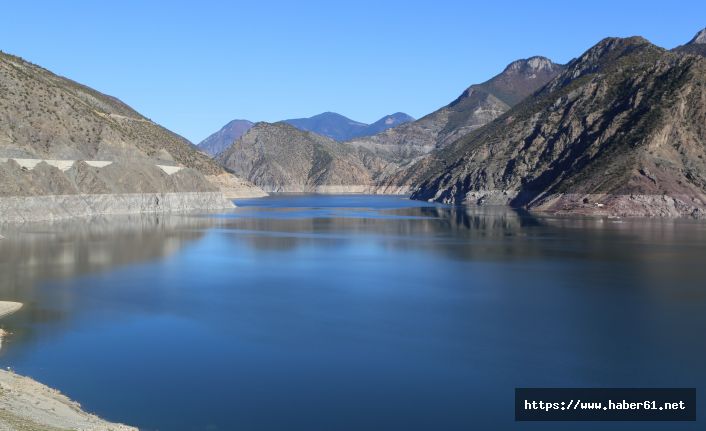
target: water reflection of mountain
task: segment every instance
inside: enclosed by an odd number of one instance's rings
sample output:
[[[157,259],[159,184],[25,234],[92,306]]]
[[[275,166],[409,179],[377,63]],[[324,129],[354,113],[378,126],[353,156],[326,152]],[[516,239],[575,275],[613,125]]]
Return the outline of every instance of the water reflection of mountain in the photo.
[[[665,247],[673,247],[676,242],[698,246],[706,241],[706,226],[684,220],[620,220],[568,217],[545,217],[501,207],[470,208],[437,206],[384,210],[359,210],[342,212],[339,216],[332,216],[331,210],[321,211],[316,209],[294,214],[288,211],[272,210],[268,212],[259,211],[251,217],[246,211],[235,218],[224,219],[221,226],[238,241],[244,240],[255,249],[284,251],[315,244],[319,247],[339,247],[350,241],[360,241],[371,238],[384,247],[440,253],[447,257],[465,260],[499,260],[555,258],[575,258],[611,261],[638,261],[658,252],[661,243]],[[622,241],[624,248],[609,247],[616,241]]]
[[[117,216],[47,223],[31,223],[16,225],[5,224],[0,228],[6,238],[0,242],[0,270],[3,275],[0,279],[0,294],[20,300],[26,297],[26,289],[42,279],[72,277],[87,273],[100,271],[118,266],[167,256],[179,250],[185,242],[193,241],[204,234],[198,229],[213,225],[213,220],[204,218],[169,216]]]
[[[295,244],[300,241],[332,239],[355,236],[380,236],[384,239],[411,239],[420,238],[425,240],[440,235],[454,237],[461,235],[471,237],[503,237],[510,233],[521,231],[525,227],[540,224],[535,218],[512,210],[501,208],[476,213],[462,208],[419,207],[412,208],[380,210],[356,209],[336,211],[316,209],[294,213],[284,210],[259,211],[250,216],[246,213],[242,213],[235,217],[226,219],[222,227],[234,229],[244,232],[277,234],[295,240],[271,245],[275,248],[288,248],[287,244]],[[266,240],[256,244],[267,248],[270,243]]]
[[[51,222],[0,225],[0,230],[5,238],[0,241],[0,298],[22,302],[26,305],[19,313],[4,320],[2,324],[19,332],[14,339],[30,334],[22,334],[22,328],[29,328],[28,322],[43,322],[63,320],[62,312],[72,307],[58,306],[49,309],[42,307],[40,296],[48,292],[42,290],[42,282],[67,279],[108,270],[121,266],[163,258],[175,253],[187,244],[202,237],[204,228],[214,225],[214,219],[181,216],[133,215],[80,219]],[[75,300],[76,290],[63,288],[52,290],[52,300],[67,304]]]
[[[219,218],[202,218],[182,216],[131,216],[20,225],[0,225],[0,231],[6,238],[0,241],[0,298],[24,302],[26,308],[2,322],[5,327],[16,332],[15,340],[29,337],[30,323],[53,322],[56,327],[85,311],[95,309],[84,289],[109,292],[99,297],[106,301],[123,301],[116,309],[160,308],[180,293],[177,285],[199,284],[201,277],[230,277],[237,281],[243,274],[229,268],[243,251],[254,251],[246,257],[253,260],[246,269],[255,272],[267,268],[287,267],[286,263],[306,256],[307,248],[328,251],[334,258],[339,250],[350,251],[374,258],[388,255],[403,261],[413,256],[430,265],[429,277],[444,278],[433,259],[510,264],[536,263],[542,277],[553,276],[555,283],[573,285],[580,278],[592,286],[619,284],[650,292],[660,301],[678,297],[703,301],[706,291],[693,286],[693,280],[705,277],[702,260],[706,250],[706,225],[681,221],[613,220],[566,217],[540,217],[503,208],[455,208],[439,206],[365,208],[312,207],[246,207]],[[156,284],[124,285],[116,276],[107,287],[98,277],[86,283],[71,280],[82,275],[97,274],[123,266],[161,260],[184,249],[187,244],[195,244],[198,256],[192,256],[183,261],[194,266],[184,273],[194,278],[189,280],[168,280],[169,264],[155,266],[162,273]],[[127,270],[135,280],[154,279],[155,268],[135,266]],[[342,253],[339,259],[360,255]],[[469,281],[478,276],[469,271],[467,275]],[[350,269],[356,270],[356,262],[349,262]],[[305,254],[289,253],[301,249]],[[327,270],[323,263],[317,270]]]
[[[253,247],[263,250],[288,250],[309,245],[337,247],[352,241],[371,239],[383,247],[441,253],[448,257],[462,259],[505,260],[514,256],[527,258],[544,256],[551,251],[533,241],[533,234],[546,225],[543,221],[525,212],[520,212],[505,208],[486,208],[480,209],[441,207],[419,207],[389,210],[358,210],[346,212],[334,218],[329,211],[319,213],[315,210],[297,215],[282,211],[273,210],[269,213],[258,212],[256,217],[240,213],[238,217],[225,219],[222,227],[229,230],[235,240],[245,240]]]

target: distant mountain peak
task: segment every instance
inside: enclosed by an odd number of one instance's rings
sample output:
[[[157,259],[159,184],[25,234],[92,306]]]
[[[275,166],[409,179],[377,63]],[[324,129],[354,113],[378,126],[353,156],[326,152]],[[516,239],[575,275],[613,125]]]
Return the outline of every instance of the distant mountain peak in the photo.
[[[400,112],[396,112],[396,113],[388,115],[377,121],[379,122],[383,120],[385,125],[394,125],[406,122],[414,121],[414,118],[409,115],[405,113]]]
[[[414,120],[413,118],[406,114],[399,112],[386,116],[372,124],[367,124],[350,119],[340,114],[328,111],[308,118],[302,118],[283,120],[287,123],[302,130],[310,131],[333,139],[337,141],[344,141],[359,137],[373,135],[392,127]]]
[[[223,127],[217,132],[211,135],[198,144],[198,147],[203,151],[213,157],[226,149],[237,139],[250,129],[255,124],[249,120],[237,119],[231,121]]]
[[[385,116],[379,120],[372,124],[367,127],[364,135],[359,136],[367,136],[376,134],[388,129],[395,127],[408,122],[414,121],[414,118],[409,115],[405,113],[400,112],[396,112],[396,113]]]
[[[643,37],[633,36],[634,37],[621,38],[613,37],[605,38],[589,49],[583,54],[569,63],[566,70],[560,80],[550,85],[561,86],[584,75],[591,73],[595,73],[605,67],[613,67],[617,66],[616,60],[620,58],[631,58],[632,61],[650,62],[652,57],[659,56],[665,49],[656,46]],[[638,52],[642,55],[633,55]]]
[[[322,120],[343,121],[351,125],[357,125],[366,126],[367,124],[353,120],[341,114],[331,111],[327,111],[308,118],[297,119],[293,119],[292,121],[303,120]],[[284,121],[290,121],[289,119]]]
[[[556,63],[545,57],[537,56],[527,58],[514,61],[505,67],[504,71],[485,82],[470,86],[455,100],[447,106],[456,110],[460,109],[473,111],[480,99],[493,104],[489,99],[495,99],[507,105],[504,109],[517,103],[548,82],[564,70],[564,66]],[[469,106],[458,108],[464,104]]]
[[[589,49],[578,59],[581,60],[599,58],[607,54],[615,52],[622,52],[628,49],[633,49],[641,47],[654,47],[654,45],[645,38],[638,36],[624,38],[614,37],[605,38]]]
[[[534,56],[529,58],[517,60],[509,64],[503,73],[514,72],[526,72],[549,71],[555,70],[558,66],[548,58],[541,56]]]
[[[696,34],[696,36],[687,44],[690,45],[698,45],[705,44],[706,46],[706,28]]]

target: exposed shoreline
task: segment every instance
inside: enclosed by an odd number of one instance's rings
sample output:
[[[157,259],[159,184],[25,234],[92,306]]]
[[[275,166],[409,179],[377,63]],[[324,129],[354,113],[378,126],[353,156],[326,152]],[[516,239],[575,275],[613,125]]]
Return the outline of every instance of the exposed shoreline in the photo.
[[[706,218],[706,196],[655,194],[625,194],[605,193],[601,194],[581,193],[556,193],[544,195],[532,199],[525,205],[517,206],[511,204],[522,195],[516,190],[475,190],[467,193],[461,205],[470,206],[502,206],[521,209],[540,214],[575,216],[671,219],[681,218],[702,220]],[[427,201],[454,205],[454,200],[447,197],[435,196]]]
[[[269,193],[297,193],[406,196],[413,200],[425,201],[409,197],[410,187],[338,186],[322,186],[309,190],[299,187],[287,187],[270,190],[256,186],[246,187],[242,184],[234,185],[232,181],[224,181],[219,192],[149,193],[55,195],[31,196],[10,196],[0,197],[0,219],[5,222],[19,222],[46,221],[105,215],[186,213],[200,211],[216,211],[236,208],[231,199],[267,197]],[[534,213],[547,214],[605,217],[658,218],[672,219],[677,218],[706,219],[706,206],[701,199],[686,196],[654,195],[575,194],[555,194],[543,196],[522,207],[511,206],[511,201],[518,196],[517,191],[495,190],[481,190],[468,193],[462,205],[467,206],[505,206],[509,208],[522,208]],[[437,197],[426,201],[453,204]],[[215,177],[208,179],[214,181]]]
[[[23,305],[22,303],[9,301],[0,301],[0,318],[10,315],[14,313],[20,309]]]
[[[48,387],[28,377],[18,375],[11,371],[0,370],[0,430],[15,431],[52,431],[71,430],[94,431],[137,431],[137,428],[109,422],[82,410],[80,405],[54,389]],[[10,315],[21,309],[23,303],[7,301],[0,301],[0,318]],[[0,328],[0,339],[7,334]]]
[[[90,431],[137,431],[137,428],[121,424],[111,423],[82,410],[81,406],[56,390],[48,387],[28,377],[18,375],[10,371],[0,370],[0,429],[4,430],[41,431],[77,430]]]
[[[236,206],[220,192],[185,192],[183,193],[142,193],[53,195],[0,197],[0,219],[6,222],[42,221],[101,215],[184,212],[232,209]]]

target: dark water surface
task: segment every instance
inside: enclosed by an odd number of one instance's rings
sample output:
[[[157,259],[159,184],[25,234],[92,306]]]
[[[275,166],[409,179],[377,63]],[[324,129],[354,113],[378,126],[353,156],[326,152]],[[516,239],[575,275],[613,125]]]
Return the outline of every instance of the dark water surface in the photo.
[[[703,429],[706,382],[706,224],[686,221],[640,221],[544,218],[498,209],[466,211],[388,197],[280,196],[243,202],[234,212],[218,216],[118,217],[89,221],[0,227],[0,299],[22,301],[27,306],[0,324],[14,334],[3,340],[0,364],[59,389],[98,415],[151,430],[430,430]],[[697,387],[700,423],[514,423],[514,390],[516,386],[565,387]]]

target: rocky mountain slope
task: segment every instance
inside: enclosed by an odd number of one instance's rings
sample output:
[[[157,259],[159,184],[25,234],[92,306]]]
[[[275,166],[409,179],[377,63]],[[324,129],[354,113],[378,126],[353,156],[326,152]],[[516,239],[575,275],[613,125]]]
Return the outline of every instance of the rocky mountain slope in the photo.
[[[400,112],[386,116],[372,124],[367,124],[355,121],[336,113],[327,112],[312,117],[286,120],[283,121],[303,131],[310,131],[338,141],[344,141],[356,137],[373,135],[380,132],[414,120],[411,116]],[[234,120],[198,144],[199,149],[213,157],[224,151],[237,139],[250,129],[255,124],[247,120]]]
[[[0,144],[0,157],[51,159],[109,160],[120,159],[142,159],[182,165],[199,171],[204,174],[216,174],[223,171],[218,165],[195,149],[187,140],[154,123],[117,99],[52,73],[17,57],[0,53]]]
[[[249,180],[268,192],[365,192],[375,185],[380,178],[398,167],[363,149],[352,147],[314,133],[300,130],[284,122],[271,124],[267,123],[258,123],[241,137],[229,148],[218,156],[217,160],[230,171]]]
[[[519,104],[488,125],[431,154],[406,172],[418,185],[412,198],[452,203],[497,203],[561,213],[668,216],[689,215],[703,218],[706,199],[706,58],[669,52],[638,37],[624,39],[612,38],[605,39],[571,62],[564,71],[539,92]]]
[[[310,131],[328,137],[337,141],[344,141],[359,137],[372,135],[404,123],[415,120],[410,116],[400,112],[386,116],[377,121],[372,124],[361,123],[350,119],[342,115],[332,112],[326,112],[309,118],[289,119],[283,121],[301,130]]]
[[[403,174],[397,174],[400,169],[435,148],[445,146],[449,141],[491,121],[524,98],[537,90],[560,72],[563,68],[542,57],[535,57],[513,62],[500,74],[485,83],[471,86],[451,104],[417,121],[407,122],[411,117],[398,113],[386,117],[366,128],[376,130],[396,125],[374,136],[338,143],[313,132],[306,134],[296,129],[306,127],[341,137],[345,126],[358,127],[362,124],[332,113],[315,116],[303,123],[296,121],[296,128],[286,128],[280,123],[273,125],[262,124],[257,130],[251,129],[238,144],[225,152],[218,159],[228,169],[246,178],[269,191],[363,191],[379,193],[407,194],[412,180]],[[333,161],[325,163],[325,175],[310,175],[309,168],[321,165],[313,148],[325,148],[324,153]]]
[[[232,206],[208,178],[216,178],[229,182],[230,176],[220,166],[186,140],[151,121],[117,99],[57,75],[17,57],[0,53],[0,211],[5,219],[49,218],[60,215],[52,209],[61,202],[71,210],[77,203],[78,195],[82,213],[105,212],[166,211],[180,209],[223,208]],[[39,196],[68,196],[75,196],[69,200],[35,199]],[[106,200],[105,195],[123,195],[119,200]],[[61,216],[68,216],[72,211],[61,211]]]
[[[351,144],[377,151],[390,153],[401,163],[428,153],[434,149],[443,147],[464,135],[492,121],[523,99],[538,90],[561,72],[563,67],[544,57],[532,57],[528,59],[516,61],[507,66],[503,72],[483,83],[470,86],[452,103],[420,119],[385,131],[374,136],[351,140]]]
[[[406,113],[398,112],[387,116],[386,116],[367,126],[363,133],[356,136],[371,136],[389,129],[414,121],[415,119]],[[352,136],[346,140],[354,138]]]
[[[695,54],[703,56],[706,56],[706,28],[695,35],[695,37],[689,42],[674,49],[673,51],[682,53],[691,54]]]
[[[228,123],[217,132],[211,135],[198,144],[199,149],[205,152],[209,155],[213,157],[225,150],[237,139],[250,129],[255,124],[247,120],[240,120],[236,119]]]

